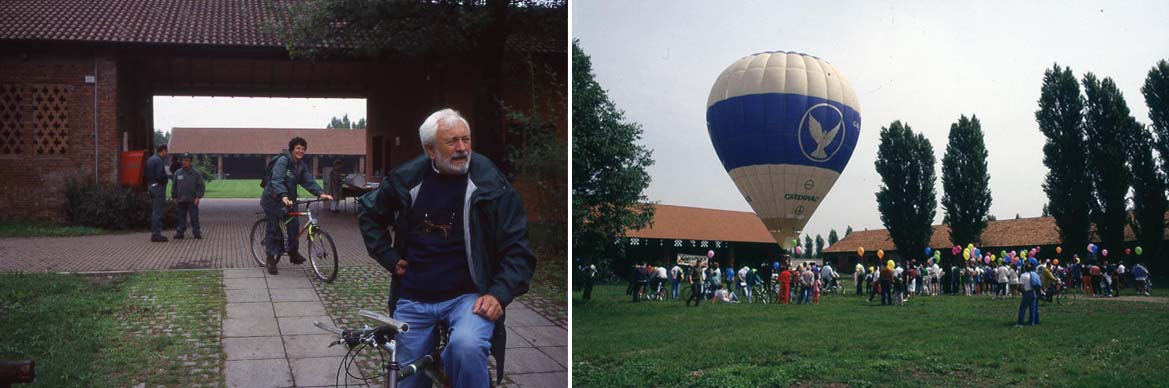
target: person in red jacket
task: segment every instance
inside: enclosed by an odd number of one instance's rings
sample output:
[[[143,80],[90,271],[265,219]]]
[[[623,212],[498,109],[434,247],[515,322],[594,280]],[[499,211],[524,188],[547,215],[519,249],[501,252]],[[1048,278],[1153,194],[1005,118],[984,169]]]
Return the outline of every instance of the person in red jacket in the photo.
[[[788,304],[790,301],[790,291],[793,274],[789,266],[781,272],[779,276],[780,288],[777,303],[782,304]]]

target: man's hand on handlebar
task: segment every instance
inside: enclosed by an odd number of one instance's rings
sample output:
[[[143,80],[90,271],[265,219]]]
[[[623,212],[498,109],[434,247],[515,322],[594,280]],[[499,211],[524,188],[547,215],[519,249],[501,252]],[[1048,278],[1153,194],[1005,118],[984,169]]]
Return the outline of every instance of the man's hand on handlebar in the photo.
[[[282,197],[282,203],[287,207],[291,207],[294,203],[292,200],[287,197]]]

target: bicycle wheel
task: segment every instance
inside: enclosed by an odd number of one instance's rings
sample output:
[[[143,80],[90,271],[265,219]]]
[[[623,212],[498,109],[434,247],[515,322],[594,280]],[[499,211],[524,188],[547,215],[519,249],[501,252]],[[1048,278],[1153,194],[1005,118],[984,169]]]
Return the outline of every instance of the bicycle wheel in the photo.
[[[315,227],[306,235],[309,254],[308,258],[317,278],[325,282],[333,282],[337,275],[338,267],[338,257],[336,247],[330,235],[319,227]]]
[[[250,239],[251,251],[253,258],[258,265],[262,267],[266,266],[266,249],[265,245],[266,231],[266,220],[262,218],[254,223],[251,232]]]

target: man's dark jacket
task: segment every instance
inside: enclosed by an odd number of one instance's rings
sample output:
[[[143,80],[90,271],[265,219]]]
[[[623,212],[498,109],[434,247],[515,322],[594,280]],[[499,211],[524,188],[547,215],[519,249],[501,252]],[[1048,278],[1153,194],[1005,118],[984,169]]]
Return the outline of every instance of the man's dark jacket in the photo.
[[[478,292],[494,296],[505,307],[517,297],[527,292],[535,267],[535,258],[529,248],[526,220],[519,196],[495,166],[484,156],[472,152],[469,166],[467,192],[464,196],[463,231],[470,271]],[[428,174],[436,174],[429,158],[425,154],[400,166],[384,179],[376,190],[361,197],[358,219],[368,252],[382,266],[392,273],[399,259],[406,259],[407,233],[413,228],[407,215],[420,189],[421,183]],[[400,284],[395,275],[391,285],[390,307],[393,308],[400,293]],[[392,227],[396,232],[392,238],[386,227]]]

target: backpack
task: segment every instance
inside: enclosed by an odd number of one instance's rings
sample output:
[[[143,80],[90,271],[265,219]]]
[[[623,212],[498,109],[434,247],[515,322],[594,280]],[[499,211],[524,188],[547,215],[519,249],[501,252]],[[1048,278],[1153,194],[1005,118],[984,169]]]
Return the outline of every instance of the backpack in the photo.
[[[1031,286],[1035,289],[1041,288],[1042,286],[1041,280],[1037,273],[1035,272],[1031,272],[1030,275],[1030,282]]]
[[[260,182],[260,187],[265,188],[271,179],[272,175],[272,171],[277,160],[282,157],[286,157],[283,153],[268,162],[265,169],[265,172]]]

